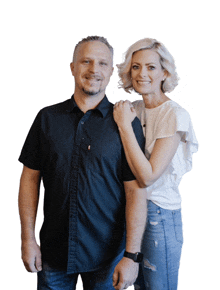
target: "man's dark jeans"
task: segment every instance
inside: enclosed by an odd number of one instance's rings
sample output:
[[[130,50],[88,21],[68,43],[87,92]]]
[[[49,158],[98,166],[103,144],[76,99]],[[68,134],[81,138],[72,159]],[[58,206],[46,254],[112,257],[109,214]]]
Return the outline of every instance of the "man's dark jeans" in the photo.
[[[38,290],[75,290],[78,276],[80,274],[83,282],[83,290],[114,290],[113,283],[113,278],[112,280],[114,270],[119,261],[123,258],[124,250],[111,264],[98,270],[89,272],[82,273],[67,274],[66,271],[55,270],[50,267],[45,263],[43,263],[43,270],[40,272],[38,272]]]

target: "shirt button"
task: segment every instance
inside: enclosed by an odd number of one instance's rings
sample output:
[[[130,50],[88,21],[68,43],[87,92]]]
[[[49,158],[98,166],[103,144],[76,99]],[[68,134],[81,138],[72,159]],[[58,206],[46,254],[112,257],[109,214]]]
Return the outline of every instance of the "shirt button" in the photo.
[[[82,122],[81,120],[81,124],[84,124],[83,120]]]
[[[157,210],[157,213],[160,213],[160,210]]]

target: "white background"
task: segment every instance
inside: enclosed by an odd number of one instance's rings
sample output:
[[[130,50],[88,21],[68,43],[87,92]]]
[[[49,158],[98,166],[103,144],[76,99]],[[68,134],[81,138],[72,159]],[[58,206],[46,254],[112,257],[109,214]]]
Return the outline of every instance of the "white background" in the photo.
[[[212,289],[220,289],[219,282],[220,239],[219,230],[219,136],[219,70],[220,66],[219,55],[219,18],[217,1],[137,1],[102,1],[59,1],[53,0],[23,1],[8,0],[0,5],[1,48],[0,60],[1,120],[1,193],[0,197],[1,245],[1,283],[4,289],[36,289],[36,274],[26,273],[20,258],[20,226],[17,203],[18,188],[22,165],[17,160],[28,131],[38,111],[43,107],[63,101],[71,97],[74,90],[74,81],[69,68],[74,47],[77,42],[88,35],[98,35],[106,37],[115,50],[114,64],[122,62],[122,55],[133,42],[145,37],[151,37],[163,42],[175,58],[180,81],[178,87],[168,96],[188,110],[191,116],[198,141],[200,145],[198,153],[193,157],[193,170],[183,178],[180,188],[182,195],[184,241],[179,278],[179,290]],[[138,96],[128,94],[117,88],[118,77],[116,68],[107,90],[107,95],[112,103],[121,99],[136,100]],[[37,236],[42,220],[42,190],[37,227]],[[77,289],[82,289],[79,282]]]

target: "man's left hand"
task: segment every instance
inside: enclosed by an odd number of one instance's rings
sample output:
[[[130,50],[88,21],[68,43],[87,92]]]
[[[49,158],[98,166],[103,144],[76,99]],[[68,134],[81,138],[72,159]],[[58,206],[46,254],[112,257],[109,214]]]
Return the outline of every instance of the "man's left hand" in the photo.
[[[113,275],[113,287],[117,290],[127,289],[128,287],[133,285],[138,275],[139,265],[139,264],[128,258],[124,257],[122,259],[115,268]]]

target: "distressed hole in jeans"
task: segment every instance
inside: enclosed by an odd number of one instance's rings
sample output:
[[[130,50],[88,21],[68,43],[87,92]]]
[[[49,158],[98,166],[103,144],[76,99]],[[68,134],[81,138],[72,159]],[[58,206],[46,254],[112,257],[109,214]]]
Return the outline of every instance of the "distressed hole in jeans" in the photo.
[[[145,268],[149,269],[153,271],[156,271],[156,266],[152,264],[146,259],[144,259],[144,268]]]
[[[156,222],[150,221],[150,224],[155,226],[158,225],[158,222]]]
[[[134,284],[134,289],[136,290],[140,290],[141,288],[138,284]]]
[[[154,243],[156,248],[158,245],[158,241],[155,240]]]

